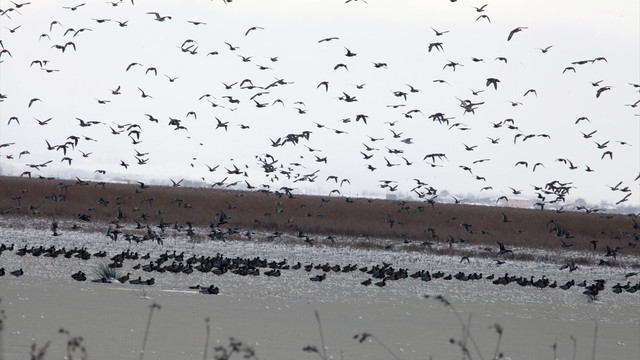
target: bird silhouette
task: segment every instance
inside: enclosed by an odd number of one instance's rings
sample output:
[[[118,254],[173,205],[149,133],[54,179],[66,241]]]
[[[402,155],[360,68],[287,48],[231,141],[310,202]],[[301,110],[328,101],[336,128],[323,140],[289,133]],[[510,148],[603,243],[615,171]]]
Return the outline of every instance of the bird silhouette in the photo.
[[[65,6],[63,6],[64,9],[68,9],[72,11],[76,11],[79,8],[87,4],[84,3],[79,4],[74,6],[69,7]]]
[[[499,248],[499,250],[498,255],[502,255],[508,253],[513,253],[513,251],[504,247],[504,244],[498,241],[497,241]]]
[[[493,85],[495,90],[497,90],[498,84],[500,81],[499,79],[493,78],[487,78],[486,81],[486,86],[488,87],[491,85]]]
[[[522,31],[523,30],[528,28],[526,27],[517,27],[510,31],[510,32],[507,38],[507,41],[510,41],[515,34]]]
[[[604,91],[606,91],[611,90],[611,86],[603,86],[599,88],[598,89],[596,92],[596,98],[599,98]]]
[[[258,26],[254,26],[250,27],[245,33],[245,37],[246,36],[252,31],[258,30],[259,29],[263,30],[265,28]]]
[[[489,5],[487,4],[485,4],[480,7],[474,7],[476,10],[476,12],[484,12],[486,7]]]
[[[539,51],[540,49],[542,53],[547,53],[552,46],[551,44],[550,46],[548,46],[544,48],[539,48]]]
[[[484,14],[481,15],[476,18],[476,22],[477,21],[481,19],[486,19],[488,23],[491,23],[491,21],[488,15]]]
[[[141,97],[144,98],[152,98],[152,96],[145,93],[145,91],[139,87],[137,88],[139,89],[141,93]]]
[[[164,22],[165,20],[172,19],[172,17],[170,16],[159,16],[161,15],[157,12],[147,12],[147,14],[150,14],[155,16],[155,19],[153,19],[160,22]]]

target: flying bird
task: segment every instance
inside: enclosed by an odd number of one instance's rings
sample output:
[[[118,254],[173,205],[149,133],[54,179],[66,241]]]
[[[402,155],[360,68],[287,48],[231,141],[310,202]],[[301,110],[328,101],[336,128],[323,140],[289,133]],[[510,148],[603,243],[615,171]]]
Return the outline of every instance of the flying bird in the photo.
[[[141,92],[141,97],[144,98],[152,98],[152,96],[145,93],[144,90],[142,90],[139,86],[138,88]]]
[[[68,9],[72,11],[75,11],[80,7],[85,5],[85,3],[83,3],[70,7],[63,6],[64,9]]]
[[[500,80],[496,78],[487,78],[486,81],[486,86],[488,87],[492,84],[497,91],[498,82],[499,84]]]
[[[171,19],[171,16],[159,16],[161,15],[157,12],[147,12],[147,14],[151,14],[155,16],[155,18],[154,20],[161,22],[163,22],[168,19]]]
[[[231,44],[227,42],[223,42],[229,47],[230,51],[234,51],[240,48],[235,46],[234,46]]]
[[[349,57],[353,57],[357,55],[358,54],[351,51],[351,50],[345,47],[346,51],[346,52],[345,56]]]
[[[550,46],[548,46],[544,48],[539,48],[539,51],[540,49],[542,53],[547,53],[552,46],[551,44]]]
[[[245,33],[245,37],[246,36],[252,31],[254,31],[260,29],[264,29],[264,28],[257,26],[252,26],[254,27],[250,27]]]
[[[598,88],[598,90],[596,92],[596,98],[599,98],[601,94],[605,91],[611,90],[611,87],[609,86],[605,86]]]
[[[29,101],[28,105],[29,109],[36,101],[41,101],[42,103],[42,100],[38,98],[33,98]]]
[[[433,42],[435,43],[430,43],[428,46],[428,52],[431,52],[434,48],[439,51],[443,51],[443,46],[442,42]]]
[[[484,12],[484,10],[488,5],[489,4],[485,4],[480,7],[474,7],[477,12]]]
[[[134,63],[131,63],[127,66],[125,71],[129,71],[132,67],[138,65],[138,66],[142,66],[142,64],[136,62],[132,62]]]
[[[441,36],[445,34],[450,32],[449,30],[441,31],[439,31],[437,30],[432,27],[431,28],[435,33],[436,36]]]
[[[483,18],[487,20],[490,24],[491,22],[491,21],[488,15],[484,14],[481,15],[476,18],[476,22],[477,21]]]
[[[39,125],[43,126],[47,124],[49,124],[47,123],[53,119],[51,118],[50,118],[46,120],[40,120],[36,118],[34,118],[38,123]]]
[[[526,27],[516,27],[515,29],[511,30],[508,36],[507,41],[510,41],[515,34],[522,31],[523,30],[528,28]]]
[[[5,27],[8,31],[9,30],[10,33],[16,33],[14,32],[22,26],[20,25],[18,26],[13,28],[9,28]]]
[[[328,81],[323,81],[319,83],[316,88],[321,88],[319,87],[324,86],[325,88],[326,93],[328,91],[328,87],[329,85]]]
[[[333,40],[337,40],[340,38],[336,37],[327,37],[329,38],[324,38],[318,41],[318,43],[333,41]]]
[[[500,251],[499,249],[498,255],[502,255],[506,253],[513,253],[513,251],[505,248],[503,243],[497,241]]]

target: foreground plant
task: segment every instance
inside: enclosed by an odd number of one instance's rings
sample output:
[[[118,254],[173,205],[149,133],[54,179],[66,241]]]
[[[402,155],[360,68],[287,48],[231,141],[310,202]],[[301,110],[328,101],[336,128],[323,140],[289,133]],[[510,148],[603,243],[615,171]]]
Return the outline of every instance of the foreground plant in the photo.
[[[205,345],[204,349],[203,360],[206,360],[207,356],[208,347],[210,335],[210,326],[209,321],[210,323],[210,319],[208,316],[206,319],[205,317],[206,329],[206,334]]]
[[[37,346],[35,342],[33,343],[31,347],[31,351],[30,360],[43,360],[50,344],[49,340],[45,345],[39,348],[37,348]]]
[[[140,360],[143,360],[144,356],[145,349],[149,331],[153,313],[156,308],[159,309],[162,307],[155,302],[150,305],[150,311],[147,324],[146,327],[142,346],[140,352]]]
[[[68,331],[64,329],[60,329],[58,333],[66,334],[68,338],[67,343],[67,353],[66,360],[72,360],[78,358],[73,355],[78,355],[80,359],[84,360],[88,360],[88,355],[86,349],[83,344],[83,338],[79,336],[72,337]]]
[[[401,359],[387,346],[380,340],[372,334],[364,332],[363,333],[357,334],[352,338],[356,339],[359,343],[363,343],[366,340],[370,338],[376,342],[392,356],[397,360]]]
[[[321,359],[326,360],[328,359],[324,340],[324,336],[320,319],[318,311],[316,311],[318,310],[314,311],[319,330],[319,334],[320,338],[322,352],[319,351],[317,347],[312,345],[308,345],[303,348],[303,351],[312,353],[316,353]]]
[[[4,352],[2,339],[2,335],[4,328],[4,322],[6,318],[6,315],[3,308],[1,307],[0,308],[0,360],[4,360]],[[0,297],[0,305],[1,305],[1,301],[2,299]]]
[[[463,359],[474,359],[468,345],[469,341],[470,342],[479,359],[484,360],[484,358],[476,342],[470,332],[471,315],[469,318],[468,322],[465,323],[461,317],[457,309],[445,298],[441,295],[432,296],[430,295],[423,296],[427,299],[432,298],[442,303],[447,307],[451,308],[454,314],[462,326],[463,332],[461,341],[453,338],[450,339],[450,343],[458,345],[463,353]],[[498,339],[494,355],[491,359],[503,359],[504,355],[500,350],[500,346],[503,330],[499,323],[492,326],[496,331],[498,335]]]
[[[214,360],[228,360],[235,354],[241,355],[245,359],[251,359],[260,360],[255,353],[255,350],[250,346],[243,343],[243,342],[231,337],[229,340],[229,344],[225,346],[224,345],[215,347],[214,350]]]
[[[94,274],[100,279],[104,282],[112,283],[116,278],[117,279],[119,274],[118,273],[116,269],[110,267],[104,263],[99,263],[94,269]]]

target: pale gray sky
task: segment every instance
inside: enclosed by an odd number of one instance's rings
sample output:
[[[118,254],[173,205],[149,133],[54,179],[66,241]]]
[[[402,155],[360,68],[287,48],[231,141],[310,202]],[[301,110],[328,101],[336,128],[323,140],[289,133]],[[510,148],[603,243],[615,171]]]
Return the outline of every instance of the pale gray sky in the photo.
[[[333,188],[348,196],[397,194],[408,197],[418,180],[462,198],[467,194],[532,198],[536,196],[534,188],[555,180],[572,183],[569,199],[583,198],[594,204],[619,201],[629,194],[609,187],[629,188],[633,193],[624,205],[640,205],[639,181],[633,181],[640,172],[640,106],[630,107],[640,99],[638,89],[630,85],[640,83],[640,4],[636,1],[618,1],[604,5],[599,1],[367,1],[245,1],[143,1],[112,3],[89,2],[73,11],[65,8],[82,3],[65,1],[35,1],[0,16],[0,36],[7,51],[0,56],[0,93],[8,97],[0,104],[0,143],[16,143],[0,149],[2,173],[17,175],[30,169],[34,175],[157,181],[164,184],[182,178],[213,183],[227,177],[226,183],[246,180],[253,185],[290,186],[300,191],[327,195]],[[45,138],[53,145],[64,144],[69,135],[81,136],[78,146],[67,153],[73,163],[61,162],[62,151],[47,151]],[[291,168],[291,179],[280,173],[265,174],[256,158],[270,154],[286,169]],[[126,132],[113,136],[110,128],[118,130],[117,124],[139,124],[141,144],[134,144]],[[311,130],[310,140],[301,139],[298,145],[271,146],[271,140]],[[465,112],[458,99],[481,103],[473,114]],[[449,126],[435,122],[427,116],[437,113],[450,117]],[[432,164],[424,155],[443,152],[447,157]],[[315,182],[296,181],[296,176],[317,172]],[[380,180],[394,180],[396,193],[380,187]],[[65,53],[51,46],[72,41],[78,50],[67,47]],[[500,78],[498,90],[486,86],[486,78]],[[168,125],[169,117],[179,119],[187,131]],[[103,123],[81,128],[76,118]],[[351,181],[341,186],[326,178],[331,175]],[[137,165],[136,150],[145,153],[146,165]],[[268,92],[254,99],[268,105],[259,109],[251,97],[261,91]],[[239,88],[243,79],[251,79],[255,89]],[[227,174],[234,164],[249,175]],[[44,72],[33,60],[49,60],[44,69],[60,71]],[[216,117],[228,124],[228,132],[216,127]],[[281,78],[289,84],[260,89]],[[26,165],[53,161],[39,171]],[[358,99],[349,103],[337,99],[345,93]],[[507,42],[508,33],[517,27],[525,27]],[[442,50],[428,49],[430,43],[442,42]],[[172,18],[160,22],[148,11]],[[17,5],[0,0],[2,11]],[[576,64],[571,63],[601,57],[607,60]],[[368,115],[367,124],[355,120],[358,114]],[[577,167],[573,169],[556,159],[568,159]],[[611,88],[596,99],[596,91],[606,86]],[[317,87],[321,81],[329,82],[329,91]],[[39,125],[35,119],[53,119],[46,125]],[[539,137],[523,138],[531,134],[548,134],[550,138]],[[394,96],[394,91],[407,92],[407,98]],[[150,122],[145,114],[152,114],[160,123]],[[454,69],[444,66],[450,62],[462,64]],[[97,169],[107,170],[107,175],[92,174]],[[158,76],[145,71],[151,67],[157,68]],[[498,129],[492,125],[513,118]],[[142,99],[140,88],[153,97]],[[241,101],[232,105],[224,95]],[[316,162],[316,157],[327,157],[327,163]],[[413,94],[407,83],[422,91]],[[437,37],[433,29],[449,32]],[[380,150],[366,152],[364,144]],[[125,71],[132,62],[143,64]],[[408,118],[402,113],[419,109]],[[346,57],[347,48],[358,55]],[[211,173],[206,166],[221,166]],[[374,63],[386,63],[386,67],[375,68]],[[439,197],[437,201],[451,201],[451,197]],[[111,95],[119,85],[121,95]],[[42,99],[29,106],[30,98]],[[339,39],[319,43],[330,36]],[[341,62],[349,68],[333,68]],[[590,120],[575,123],[583,115]],[[239,48],[233,52],[225,42]],[[528,167],[514,164],[526,160]],[[129,21],[123,28],[116,21]],[[613,159],[602,155],[611,150]],[[236,83],[230,90],[222,85]],[[404,151],[393,155],[388,149]],[[374,157],[365,160],[361,152]],[[487,138],[500,139],[495,145]],[[475,10],[488,3],[483,12]],[[205,22],[198,26],[187,21]],[[518,196],[510,188],[522,191]]]

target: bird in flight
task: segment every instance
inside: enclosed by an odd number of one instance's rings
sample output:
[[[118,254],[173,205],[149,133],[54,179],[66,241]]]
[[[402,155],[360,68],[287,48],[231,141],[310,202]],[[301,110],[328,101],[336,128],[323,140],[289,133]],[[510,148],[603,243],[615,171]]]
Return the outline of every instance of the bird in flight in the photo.
[[[155,18],[154,20],[161,22],[163,22],[168,19],[171,19],[171,16],[159,16],[161,15],[157,12],[147,12],[147,14],[150,14],[155,16]]]
[[[596,93],[596,98],[599,98],[601,94],[605,91],[611,90],[611,87],[609,86],[605,86],[598,88],[598,89]]]
[[[516,27],[515,29],[511,30],[508,36],[507,41],[510,41],[515,34],[522,31],[523,30],[528,28],[526,27]]]
[[[72,11],[75,11],[80,7],[85,5],[85,3],[83,3],[70,7],[63,6],[64,9],[68,9]]]
[[[231,44],[227,42],[224,43],[229,47],[230,51],[234,51],[240,48],[235,46],[234,46]]]
[[[28,105],[29,109],[36,101],[42,101],[41,99],[37,98],[33,98],[29,101]]]
[[[321,88],[319,87],[323,86],[325,87],[325,91],[328,91],[328,85],[329,87],[328,81],[324,81],[320,82],[317,86],[317,88]]]
[[[22,26],[20,25],[14,28],[12,28],[4,27],[8,30],[9,30],[10,33],[16,33],[14,32]]]
[[[70,41],[62,45],[56,44],[51,47],[57,49],[62,50],[63,54],[66,50],[67,46],[72,46],[75,52],[76,50],[76,44]]]
[[[327,37],[329,38],[324,38],[318,41],[318,43],[333,41],[333,40],[337,40],[340,38],[336,37]]]
[[[540,49],[542,53],[547,53],[552,46],[551,44],[550,46],[548,46],[544,48],[539,48],[539,51]]]
[[[0,58],[1,56],[1,55],[5,53],[12,57],[13,57],[10,52],[9,50],[3,48],[0,52]]]
[[[448,63],[444,65],[443,70],[447,68],[447,67],[451,67],[455,72],[456,66],[464,66],[461,64],[453,61],[449,61]]]
[[[476,150],[474,149],[478,146],[477,145],[469,146],[463,143],[464,147],[465,145],[465,150],[467,151],[471,151]]]
[[[503,244],[501,242],[497,241],[498,244],[500,249],[498,253],[498,255],[501,255],[507,253],[513,253],[513,251],[505,248]],[[503,215],[504,217],[504,214]]]
[[[442,31],[441,32],[437,30],[432,27],[430,28],[434,31],[436,36],[441,36],[451,31],[448,30]]]
[[[14,5],[16,9],[18,9],[26,5],[32,4],[29,2],[21,3],[17,3],[13,1],[11,1]]]
[[[346,51],[346,52],[345,56],[349,57],[353,57],[357,55],[358,54],[351,51],[351,50],[345,47]]]
[[[254,31],[260,29],[264,29],[264,28],[257,26],[252,26],[254,27],[250,27],[245,33],[245,37],[246,36],[252,31]]]
[[[138,88],[141,92],[141,97],[144,98],[152,98],[152,96],[145,93],[144,90],[142,90],[139,86]]]
[[[489,4],[485,4],[480,7],[473,7],[477,10],[476,11],[480,13],[480,12],[484,12],[484,10],[488,5]]]
[[[482,18],[486,19],[490,24],[491,22],[491,21],[488,15],[484,14],[481,15],[476,18],[476,22],[477,21]]]
[[[476,91],[472,89],[469,89],[472,93],[474,96],[478,96],[480,93],[486,91],[484,90],[480,90]]]
[[[131,63],[127,66],[127,67],[125,71],[129,71],[132,67],[137,65],[142,66],[142,64],[135,62]]]
[[[34,118],[38,123],[39,125],[43,126],[47,124],[48,122],[52,120],[52,118],[51,118],[44,120],[40,120],[36,118]]]
[[[221,127],[225,129],[225,131],[228,131],[228,122],[222,122],[221,120],[216,117],[215,117],[217,121],[216,129],[221,128]]]
[[[486,86],[488,87],[492,84],[497,91],[497,83],[501,81],[500,80],[495,78],[487,78],[486,82]]]

